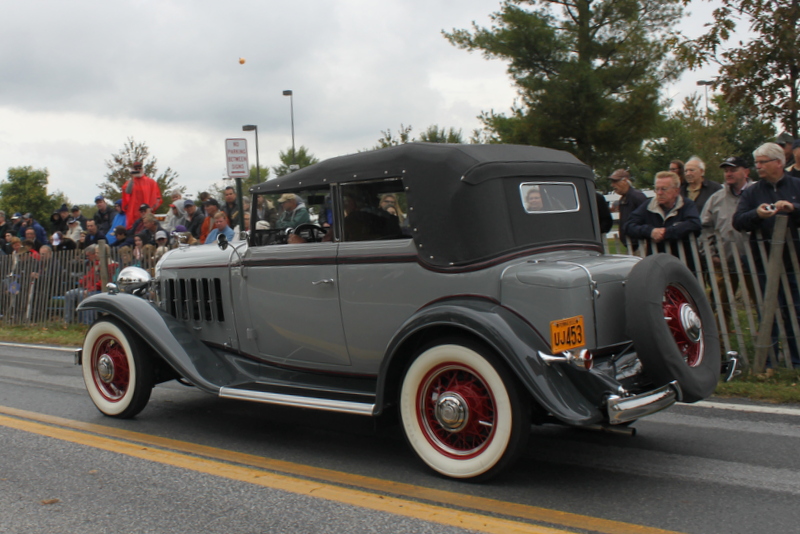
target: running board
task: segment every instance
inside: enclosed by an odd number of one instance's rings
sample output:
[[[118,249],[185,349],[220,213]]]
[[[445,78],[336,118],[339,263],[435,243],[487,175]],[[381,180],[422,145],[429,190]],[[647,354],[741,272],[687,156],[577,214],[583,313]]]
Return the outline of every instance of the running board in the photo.
[[[286,406],[315,409],[319,410],[370,416],[374,414],[375,405],[371,404],[349,401],[291,395],[226,387],[222,387],[219,391],[219,397],[223,398],[249,401]]]

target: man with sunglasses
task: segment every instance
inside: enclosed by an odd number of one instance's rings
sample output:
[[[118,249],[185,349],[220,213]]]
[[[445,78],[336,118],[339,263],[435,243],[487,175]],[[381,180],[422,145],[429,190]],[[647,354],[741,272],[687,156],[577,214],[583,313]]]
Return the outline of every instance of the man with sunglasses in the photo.
[[[139,207],[144,204],[148,205],[151,209],[155,212],[162,202],[161,193],[157,182],[144,174],[142,162],[136,161],[131,166],[130,170],[131,178],[123,185],[122,192],[122,208],[126,215],[128,230],[132,229],[134,223],[139,217]]]

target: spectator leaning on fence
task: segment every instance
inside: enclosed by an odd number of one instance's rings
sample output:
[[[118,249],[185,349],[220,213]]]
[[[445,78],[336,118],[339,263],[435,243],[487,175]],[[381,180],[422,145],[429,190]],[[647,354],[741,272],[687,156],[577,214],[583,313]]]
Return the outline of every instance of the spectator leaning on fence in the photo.
[[[745,161],[738,157],[729,157],[720,164],[724,174],[725,186],[709,198],[701,214],[703,230],[702,237],[704,242],[708,244],[715,270],[716,281],[724,310],[728,310],[728,297],[721,268],[721,258],[725,258],[733,293],[737,291],[739,281],[734,256],[743,254],[747,245],[747,234],[733,228],[733,218],[744,190],[754,184],[749,178],[749,169]],[[754,297],[751,289],[750,298]]]
[[[690,269],[694,268],[691,251],[688,245],[690,236],[701,232],[701,221],[694,202],[680,195],[680,178],[674,173],[666,171],[657,173],[655,183],[655,197],[648,202],[638,207],[631,215],[625,226],[625,233],[633,239],[644,239],[656,244],[658,252],[668,252],[680,258],[679,245],[681,241],[685,247],[685,258]]]
[[[800,252],[797,229],[800,222],[800,179],[784,173],[785,155],[783,149],[775,143],[766,143],[754,151],[756,169],[761,179],[743,192],[733,219],[733,225],[736,230],[752,232],[750,239],[757,266],[761,288],[765,287],[766,279],[757,241],[763,236],[768,251],[777,215],[782,214],[788,216],[788,230],[795,244],[796,252]],[[788,278],[791,293],[797,315],[800,316],[800,296],[788,247],[785,246],[783,259]],[[789,347],[793,366],[800,366],[800,356],[794,343],[790,342]],[[786,306],[786,299],[781,288],[779,299],[782,306]],[[773,325],[773,342],[777,336],[777,328]]]
[[[612,173],[609,179],[612,187],[615,192],[621,196],[618,206],[619,218],[619,234],[620,240],[627,248],[625,228],[625,225],[629,218],[630,214],[643,204],[647,204],[647,198],[643,193],[632,186],[631,181],[630,173],[623,169],[618,169]]]

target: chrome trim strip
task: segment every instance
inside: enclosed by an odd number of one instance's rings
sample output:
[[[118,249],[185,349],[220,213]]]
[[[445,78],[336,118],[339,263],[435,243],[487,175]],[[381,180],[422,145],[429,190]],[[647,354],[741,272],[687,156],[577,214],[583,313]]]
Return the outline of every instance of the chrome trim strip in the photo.
[[[622,397],[611,395],[607,397],[607,410],[610,424],[619,424],[629,422],[654,413],[669,407],[681,398],[681,390],[676,380],[655,390],[641,394],[628,397]]]
[[[298,396],[233,388],[221,387],[219,393],[219,398],[243,400],[287,406],[306,408],[343,413],[372,416],[376,405],[349,401],[341,401],[319,398]]]

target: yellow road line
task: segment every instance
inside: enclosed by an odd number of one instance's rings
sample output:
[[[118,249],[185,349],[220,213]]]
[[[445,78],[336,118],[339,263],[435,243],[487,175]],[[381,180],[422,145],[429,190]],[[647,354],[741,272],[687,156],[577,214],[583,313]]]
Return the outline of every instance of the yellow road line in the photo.
[[[534,521],[606,534],[676,534],[671,531],[520,504],[390,481],[251,455],[130,431],[0,406],[0,413],[73,429],[136,442],[151,446],[165,448],[222,461],[236,463],[336,484],[340,484],[452,506]],[[92,445],[95,438],[91,437],[88,444]],[[490,531],[473,527],[468,527],[478,530]],[[465,512],[456,512],[460,517]],[[426,517],[421,517],[427,520],[435,521]]]

